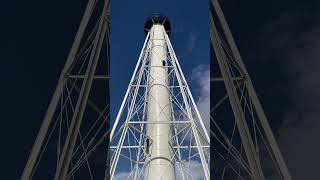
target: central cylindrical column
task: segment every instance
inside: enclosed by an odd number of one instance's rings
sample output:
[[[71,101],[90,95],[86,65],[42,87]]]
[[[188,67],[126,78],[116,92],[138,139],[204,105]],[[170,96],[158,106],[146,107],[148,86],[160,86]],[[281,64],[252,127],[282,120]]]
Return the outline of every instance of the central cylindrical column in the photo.
[[[175,180],[175,163],[173,159],[173,148],[171,144],[172,132],[172,121],[170,97],[168,79],[167,56],[167,48],[164,34],[165,33],[165,28],[163,24],[153,22],[150,31],[150,40],[152,44],[150,56],[150,68],[149,81],[148,85],[149,87],[147,107],[147,122],[146,133],[148,137],[145,143],[145,152],[146,154],[144,180]]]

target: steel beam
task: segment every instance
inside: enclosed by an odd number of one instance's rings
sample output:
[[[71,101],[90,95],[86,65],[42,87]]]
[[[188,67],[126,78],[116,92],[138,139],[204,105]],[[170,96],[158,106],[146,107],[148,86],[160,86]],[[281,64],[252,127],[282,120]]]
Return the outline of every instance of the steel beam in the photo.
[[[70,64],[72,64],[78,51],[82,38],[92,13],[95,4],[95,0],[89,0],[87,5],[79,27],[70,51],[63,69],[60,75],[57,85],[46,113],[39,131],[37,137],[33,146],[27,162],[20,179],[23,180],[29,180],[34,169],[35,163],[37,161],[41,147],[46,136],[49,127],[52,121],[53,116],[56,110],[57,105],[61,96],[64,86],[66,82],[66,73],[70,67]]]
[[[277,143],[267,119],[261,104],[258,98],[255,90],[252,84],[252,82],[248,72],[244,64],[238,48],[237,47],[229,27],[223,13],[219,3],[218,0],[211,0],[213,6],[216,12],[222,28],[226,37],[226,39],[229,45],[233,55],[243,72],[246,79],[244,82],[248,90],[248,92],[252,101],[262,127],[266,135],[266,138],[270,145],[271,149],[274,154],[276,160],[282,175],[283,179],[287,180],[291,180],[292,179],[286,164]]]
[[[70,164],[72,157],[73,150],[79,133],[81,123],[88,99],[96,69],[98,62],[103,41],[104,41],[105,33],[108,28],[108,24],[105,16],[103,15],[107,13],[109,2],[110,1],[106,1],[103,8],[102,12],[102,16],[99,25],[97,33],[95,37],[94,43],[85,76],[78,99],[73,116],[68,133],[58,165],[54,180],[65,180]]]
[[[213,48],[216,55],[217,59],[225,85],[234,115],[238,128],[241,139],[249,164],[251,170],[252,176],[254,180],[263,180],[265,179],[260,165],[258,156],[255,149],[249,129],[247,125],[246,121],[240,101],[238,96],[236,90],[229,67],[226,63],[226,56],[222,47],[221,46],[221,42],[219,39],[216,27],[211,16],[211,35]]]
[[[193,117],[189,103],[187,101],[187,94],[190,98],[191,102],[195,110],[195,113],[198,119],[204,134],[205,134],[205,139],[209,145],[210,143],[210,138],[205,127],[199,111],[192,96],[191,92],[189,88],[185,77],[180,66],[178,59],[175,54],[170,40],[167,34],[165,34],[166,39],[167,41],[167,45],[170,53],[169,53],[172,60],[172,64],[173,64],[177,79],[183,99],[188,116],[190,119],[194,119],[191,117]],[[206,180],[210,180],[210,172],[208,167],[208,163],[206,161],[203,149],[201,147],[201,143],[197,128],[195,123],[193,120],[192,125],[192,129],[197,146],[198,151]],[[187,92],[186,93],[183,87],[185,86]]]

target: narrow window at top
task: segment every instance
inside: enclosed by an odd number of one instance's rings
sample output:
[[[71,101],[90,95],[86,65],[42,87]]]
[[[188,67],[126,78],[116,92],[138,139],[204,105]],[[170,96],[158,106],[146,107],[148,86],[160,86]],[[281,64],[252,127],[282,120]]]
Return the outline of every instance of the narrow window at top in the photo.
[[[149,138],[147,138],[146,141],[146,154],[149,154],[150,142]]]
[[[162,62],[162,66],[166,66],[166,63],[164,59]]]

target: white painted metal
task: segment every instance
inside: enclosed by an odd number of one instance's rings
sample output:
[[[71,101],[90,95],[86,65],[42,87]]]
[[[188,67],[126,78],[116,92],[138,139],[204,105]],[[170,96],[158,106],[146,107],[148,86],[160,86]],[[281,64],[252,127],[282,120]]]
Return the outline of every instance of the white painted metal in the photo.
[[[126,92],[125,96],[122,102],[120,109],[118,113],[112,129],[110,135],[110,140],[112,140],[115,129],[117,126],[119,122],[120,117],[123,111],[124,106],[129,94],[129,89],[130,91],[129,87]],[[146,38],[142,49],[139,56],[138,61],[135,68],[134,72],[131,78],[129,86],[132,85],[137,72],[139,67],[139,65],[141,62],[142,56],[148,40],[150,34],[148,33],[147,37]]]
[[[168,74],[166,66],[167,62],[167,50],[165,38],[163,31],[163,25],[159,24],[154,24],[151,29],[151,46],[149,78],[149,88],[147,110],[147,122],[155,122],[155,123],[146,125],[146,134],[148,137],[146,145],[147,151],[145,163],[146,163],[144,179],[147,180],[175,180],[175,171],[174,162],[171,161],[173,151],[169,142],[172,136],[172,124],[156,123],[158,122],[168,122],[172,121],[170,95],[168,84]]]
[[[210,180],[209,167],[209,162],[210,156],[209,149],[210,141],[205,130],[202,120],[194,102],[185,78],[183,76],[174,51],[163,25],[159,24],[154,24],[147,37],[143,47],[137,64],[111,133],[110,160],[111,164],[110,171],[111,179],[158,180],[193,179],[200,178]]]
[[[192,116],[190,106],[186,101],[186,93],[190,99],[190,100],[193,107],[194,107],[195,113],[197,117],[203,131],[202,131],[205,135],[206,141],[209,145],[210,143],[210,138],[205,127],[202,119],[199,112],[194,100],[182,71],[177,58],[173,50],[173,48],[167,34],[163,33],[165,34],[167,45],[168,43],[169,50],[173,60],[173,65],[175,66],[176,74],[181,76],[182,77],[178,78],[178,82],[179,82],[182,94],[185,98],[184,97],[184,102],[186,105],[188,113],[190,118],[192,118]],[[202,150],[202,146],[198,132],[196,129],[196,125],[194,121],[192,122],[193,126],[193,131],[198,150],[200,157],[205,176],[208,179],[210,179],[210,171],[208,167],[209,160],[207,163],[206,158],[204,153]],[[187,92],[185,92],[183,88],[185,86],[187,87],[185,88]]]
[[[121,147],[123,143],[125,136],[126,133],[128,129],[128,124],[131,114],[133,110],[133,106],[137,95],[138,87],[135,91],[133,100],[130,104],[129,112],[122,132],[118,146],[116,150],[115,159],[115,161],[112,161],[111,166],[111,171],[110,173],[112,178],[114,175],[116,166],[117,166],[119,156],[121,151]],[[141,64],[145,64],[146,56],[143,55],[146,55],[142,53],[144,52],[146,46],[148,46],[147,44],[150,33],[148,33],[147,37],[144,43],[143,48],[141,52],[137,63],[135,68],[134,72],[130,81],[129,87],[133,84],[134,80],[134,79],[136,76],[138,68],[142,60],[144,62]],[[121,105],[120,110],[118,114],[115,122],[110,135],[110,141],[112,141],[113,135],[124,109],[124,106],[126,102],[129,95],[131,89],[129,88],[128,88],[126,92],[125,97]],[[139,74],[138,76],[140,77],[138,81],[139,81],[138,84],[140,84],[143,68],[143,67],[139,70]]]
[[[175,60],[176,61],[174,61],[177,67],[176,67],[181,75],[181,77],[186,87],[186,89],[187,93],[191,100],[192,104],[193,105],[195,109],[196,115],[199,119],[199,123],[200,123],[202,129],[208,143],[210,144],[210,138],[208,134],[207,130],[203,122],[202,118],[194,100],[194,99],[189,88],[181,68],[178,60],[174,52],[173,53],[173,48],[171,44],[170,39],[169,40],[168,35],[166,35],[167,42],[170,50],[172,51],[172,55]]]

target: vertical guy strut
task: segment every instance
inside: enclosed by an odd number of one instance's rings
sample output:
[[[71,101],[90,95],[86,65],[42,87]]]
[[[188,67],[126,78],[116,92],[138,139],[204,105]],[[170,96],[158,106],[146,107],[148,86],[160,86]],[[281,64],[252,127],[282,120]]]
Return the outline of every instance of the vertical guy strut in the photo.
[[[167,64],[167,47],[164,33],[164,28],[162,24],[153,24],[150,32],[151,36],[151,51],[149,80],[149,88],[147,108],[147,122],[153,122],[152,124],[148,124],[146,128],[146,134],[149,138],[146,141],[147,156],[145,162],[146,166],[144,180],[159,180],[163,179],[170,180],[175,180],[175,169],[174,162],[171,161],[172,157],[172,150],[169,142],[172,136],[172,124],[166,124],[162,122],[172,122],[170,95],[168,83],[168,73],[165,64]],[[163,123],[156,123],[161,122]]]
[[[20,180],[29,180],[34,169],[35,163],[38,158],[40,150],[47,133],[48,129],[50,125],[55,111],[63,90],[63,88],[66,82],[66,73],[75,59],[75,56],[78,51],[82,38],[92,13],[95,4],[95,0],[89,0],[76,35],[70,51],[67,58],[65,65],[61,73],[54,93],[44,118],[36,139],[23,172]]]

